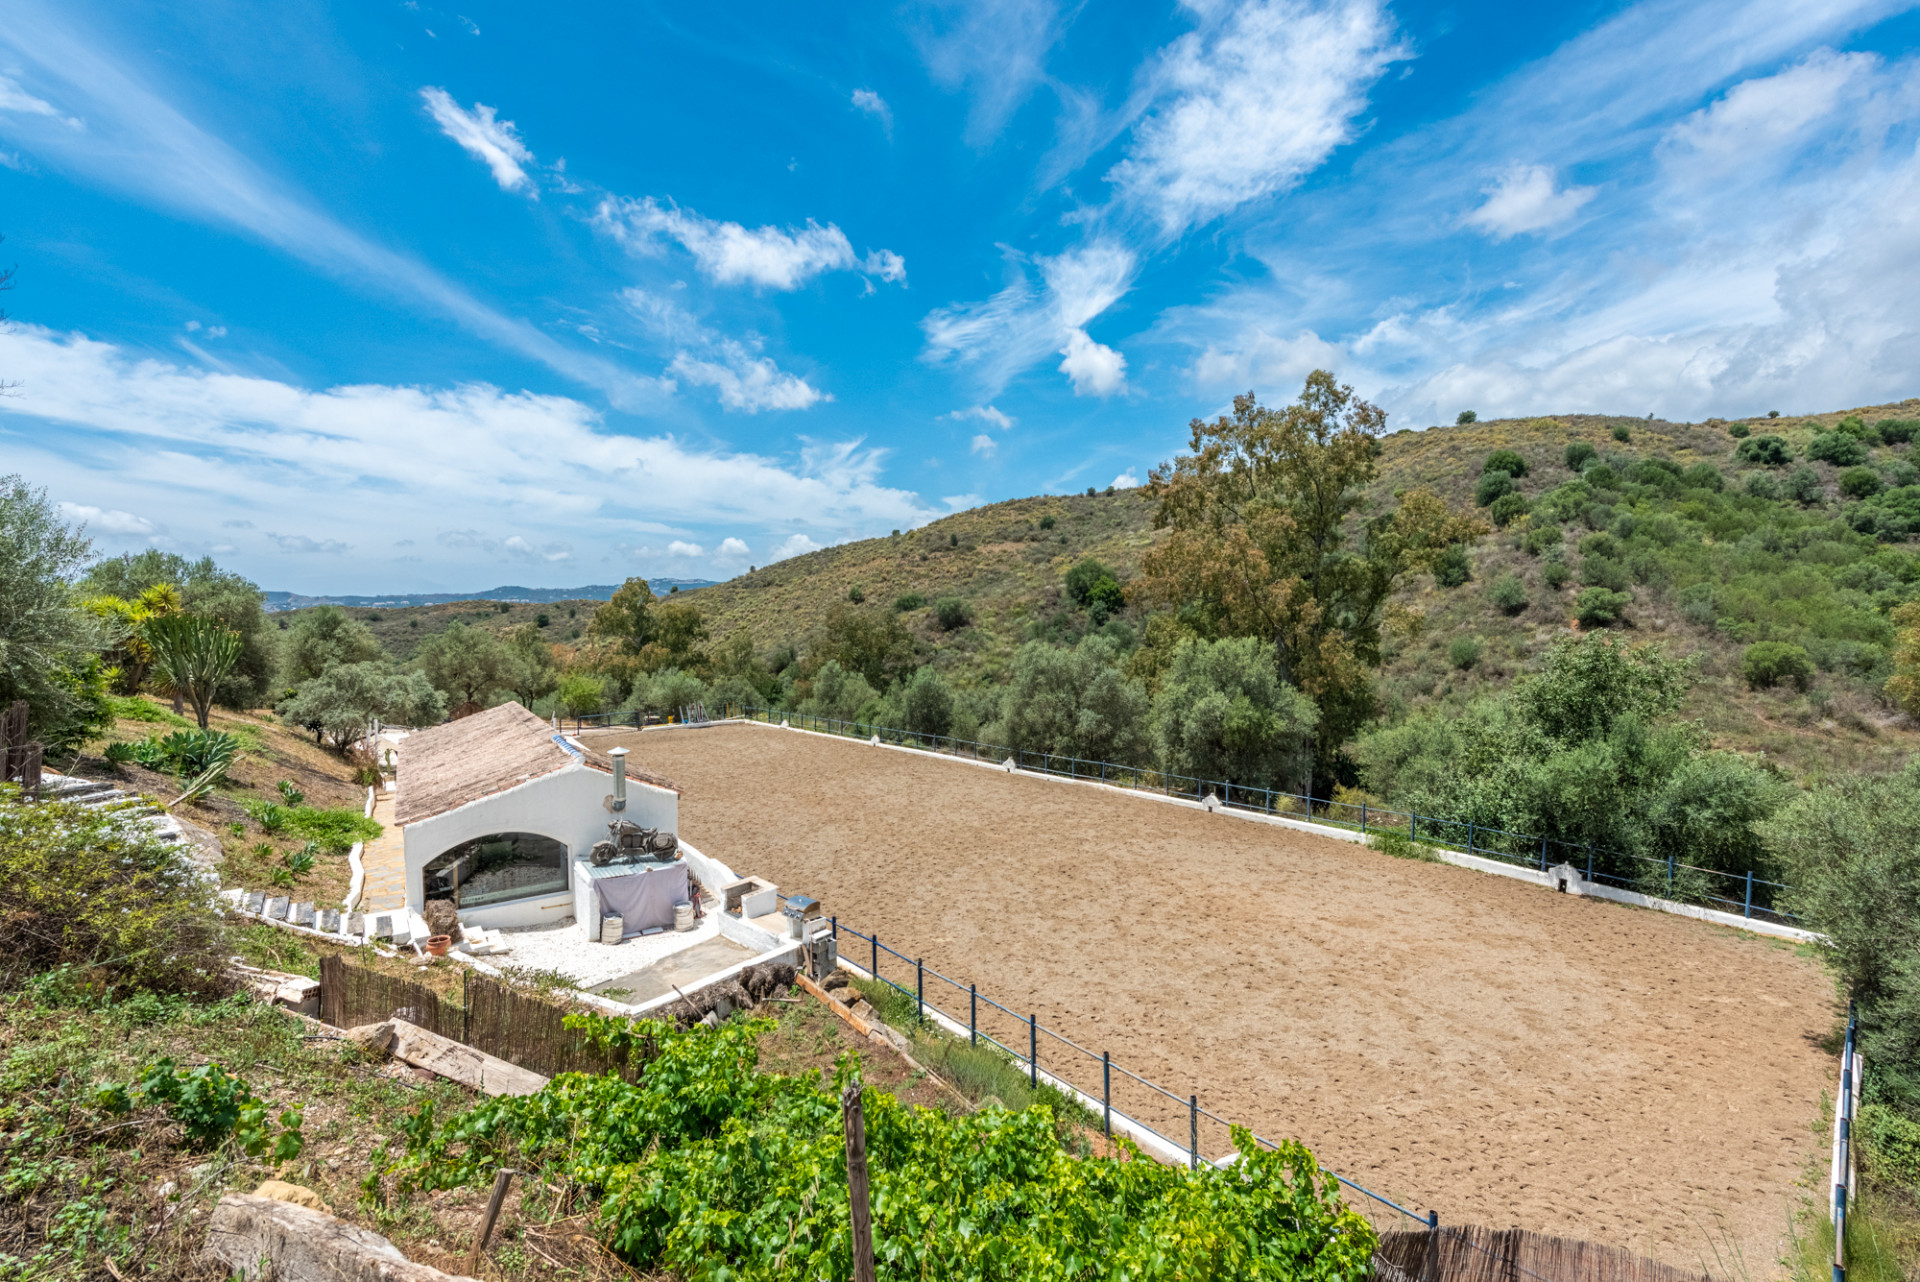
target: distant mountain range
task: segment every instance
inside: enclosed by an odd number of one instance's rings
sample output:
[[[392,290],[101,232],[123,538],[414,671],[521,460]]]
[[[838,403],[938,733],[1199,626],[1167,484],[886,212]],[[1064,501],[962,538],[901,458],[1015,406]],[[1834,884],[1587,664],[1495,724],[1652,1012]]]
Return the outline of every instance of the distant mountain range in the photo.
[[[606,601],[617,589],[618,585],[595,585],[558,589],[539,589],[509,585],[486,590],[466,593],[405,593],[385,595],[307,595],[283,591],[267,591],[265,609],[269,612],[283,612],[323,605],[337,605],[356,608],[398,608],[442,604],[470,600],[485,600],[530,603],[543,603],[574,600]],[[676,589],[685,591],[714,585],[714,580],[659,578],[648,580],[650,588],[658,595],[665,595]]]

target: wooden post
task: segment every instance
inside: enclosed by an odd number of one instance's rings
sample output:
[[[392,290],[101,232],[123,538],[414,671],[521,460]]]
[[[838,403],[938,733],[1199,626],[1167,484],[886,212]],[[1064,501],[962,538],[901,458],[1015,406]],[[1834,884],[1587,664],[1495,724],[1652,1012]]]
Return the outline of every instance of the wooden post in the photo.
[[[489,1201],[469,1259],[467,1271],[470,1276],[478,1277],[482,1254],[489,1240],[512,1178],[517,1172],[510,1168],[502,1168],[497,1173]]]
[[[854,1282],[875,1282],[875,1268],[870,1216],[868,1171],[861,1085],[856,1082],[845,1086],[842,1096],[851,1221],[851,1248]]]

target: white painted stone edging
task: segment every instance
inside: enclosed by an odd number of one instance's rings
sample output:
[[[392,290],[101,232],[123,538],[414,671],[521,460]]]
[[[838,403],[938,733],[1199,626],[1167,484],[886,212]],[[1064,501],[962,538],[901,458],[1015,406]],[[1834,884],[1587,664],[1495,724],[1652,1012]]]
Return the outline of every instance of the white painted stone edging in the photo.
[[[343,911],[351,912],[358,901],[364,887],[365,871],[362,858],[364,842],[355,842],[347,853],[351,874],[350,887],[343,901]],[[375,803],[375,790],[369,786],[367,798],[363,811],[363,817],[371,818]]]
[[[1133,798],[1224,815],[1237,820],[1277,826],[1366,846],[1369,837],[1353,830],[1275,815],[1269,815],[1151,792],[1090,779],[1062,778],[1056,775],[919,748],[851,739],[842,735],[744,719],[739,723],[870,746],[1062,784],[1089,787]],[[1703,907],[1661,899],[1578,878],[1577,885],[1570,882],[1567,892],[1696,919],[1796,942],[1825,943],[1825,937],[1816,932]],[[1439,847],[1428,847],[1440,862],[1523,881],[1545,888],[1553,888],[1559,880],[1539,871]]]

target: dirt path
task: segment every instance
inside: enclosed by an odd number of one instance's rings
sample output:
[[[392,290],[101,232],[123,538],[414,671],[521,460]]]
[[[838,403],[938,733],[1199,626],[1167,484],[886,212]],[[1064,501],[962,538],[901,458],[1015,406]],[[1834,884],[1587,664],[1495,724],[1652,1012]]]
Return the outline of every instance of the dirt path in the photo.
[[[1833,989],[1816,964],[1782,943],[1675,917],[1571,897],[1452,866],[1399,861],[1344,843],[1106,792],[758,726],[595,736],[596,747],[618,742],[683,786],[681,833],[734,868],[819,897],[830,913],[980,989],[1169,1089],[1273,1138],[1299,1137],[1332,1169],[1451,1222],[1523,1227],[1624,1245],[1678,1265],[1712,1264],[1711,1241],[1737,1240],[1753,1277],[1772,1276],[1800,1176],[1823,1141],[1811,1130],[1832,1065],[1814,1042],[1833,1022]],[[1161,1109],[1156,1126],[1185,1140],[1185,1110]],[[1229,1146],[1212,1131],[1201,1147],[1216,1156]]]

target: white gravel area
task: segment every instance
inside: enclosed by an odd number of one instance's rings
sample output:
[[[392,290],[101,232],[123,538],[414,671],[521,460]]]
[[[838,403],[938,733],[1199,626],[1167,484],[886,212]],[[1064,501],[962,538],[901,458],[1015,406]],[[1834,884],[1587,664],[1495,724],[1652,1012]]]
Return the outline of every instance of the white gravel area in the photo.
[[[631,937],[614,946],[586,940],[571,916],[556,925],[501,930],[501,936],[509,951],[484,958],[491,964],[555,970],[568,975],[585,987],[600,985],[719,935],[719,915],[710,912],[688,932],[666,931],[657,935]]]

